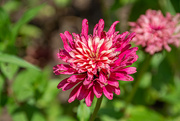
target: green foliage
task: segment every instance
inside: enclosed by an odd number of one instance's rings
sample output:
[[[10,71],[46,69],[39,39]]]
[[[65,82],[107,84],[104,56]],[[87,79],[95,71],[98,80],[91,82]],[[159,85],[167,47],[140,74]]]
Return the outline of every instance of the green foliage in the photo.
[[[0,36],[0,51],[4,50],[5,49],[7,44],[8,44],[8,41],[11,36],[10,31],[11,31],[10,28],[11,27],[10,24],[10,19],[8,13],[7,15],[7,11],[6,13],[0,6],[0,19],[1,17],[0,22],[0,31],[1,29]]]
[[[60,7],[64,7],[68,5],[70,1],[71,0],[54,0],[55,4]]]
[[[6,9],[4,10],[4,9],[0,7],[0,19],[1,17],[0,24],[0,30],[4,30],[0,32],[0,51],[4,51],[10,53],[14,53],[14,54],[16,53],[16,49],[14,45],[15,45],[16,38],[18,35],[19,31],[22,26],[26,24],[36,16],[40,10],[44,5],[44,4],[41,5],[30,9],[26,11],[20,19],[15,23],[13,23],[15,24],[11,23],[8,13],[5,10],[9,8],[7,7],[11,8],[11,5],[12,4],[12,6],[16,6],[17,5],[13,5],[17,3],[9,3],[10,5],[6,4],[7,6],[3,7]]]
[[[80,106],[79,104],[77,112],[77,116],[79,120],[80,121],[88,121],[90,117],[90,108],[86,106],[86,104],[85,103],[81,101]]]
[[[21,67],[34,69],[39,71],[40,69],[37,67],[33,65],[18,57],[13,55],[11,55],[4,53],[0,53],[0,62],[7,63],[9,63],[17,65]]]
[[[14,94],[18,101],[22,102],[27,100],[30,99],[30,98],[36,96],[33,94],[35,94],[34,92],[36,88],[37,83],[36,80],[39,76],[41,74],[37,72],[33,70],[34,71],[30,70],[27,70],[20,72],[17,76],[13,84],[13,88],[12,86]],[[21,88],[18,87],[21,85]],[[33,74],[33,78],[32,76]]]
[[[13,0],[6,2],[2,7],[3,9],[9,13],[14,11],[18,10],[19,6],[20,8],[21,3],[18,1]]]
[[[127,115],[129,115],[128,120],[129,121],[145,121],[143,120],[150,121],[164,121],[164,118],[158,113],[150,109],[145,108],[147,107],[141,106],[136,106],[134,107],[130,107],[127,112]]]
[[[45,106],[49,104],[55,99],[53,98],[57,98],[56,97],[59,92],[60,91],[56,89],[58,88],[56,88],[58,84],[60,81],[61,80],[50,80],[48,85],[47,85],[45,90],[44,91],[43,89],[44,93],[40,99],[38,101],[39,106],[43,107],[47,107]]]
[[[19,0],[6,0],[0,8],[0,121],[3,114],[1,113],[5,110],[13,121],[88,121],[98,99],[95,98],[91,107],[87,107],[84,101],[75,101],[70,104],[66,102],[70,91],[62,92],[57,87],[58,83],[65,78],[61,75],[57,79],[52,76],[52,66],[45,65],[41,70],[37,65],[31,64],[23,59],[25,55],[30,56],[26,53],[28,45],[33,43],[36,47],[43,42],[41,40],[45,38],[43,34],[49,32],[52,28],[54,33],[55,33],[63,28],[60,28],[62,20],[60,19],[67,20],[65,15],[69,13],[74,6],[74,1],[68,0],[53,0],[51,5],[48,3],[40,5],[41,1],[35,0],[29,0],[25,1]],[[105,96],[95,121],[180,121],[180,63],[179,48],[171,47],[172,49],[170,53],[163,51],[152,56],[150,61],[146,58],[150,56],[146,53],[144,53],[143,48],[139,47],[139,51],[137,53],[139,57],[137,62],[131,65],[137,67],[137,73],[131,76],[135,77],[133,82],[125,81],[119,81],[121,92],[120,96],[114,95],[114,100],[108,100]],[[91,3],[94,9],[94,4],[97,4],[99,10],[103,13],[101,17],[105,20],[106,25],[110,25],[113,20],[118,20],[118,16],[124,17],[125,20],[123,24],[129,21],[136,21],[141,14],[144,14],[147,9],[159,9],[163,11],[163,13],[169,12],[173,14],[180,12],[179,5],[179,1],[175,0],[116,0],[111,1],[111,5],[105,1]],[[127,105],[126,100],[132,92],[134,85],[138,78],[140,79],[139,85],[134,93],[134,96],[129,104]],[[93,15],[93,11],[91,8],[87,8],[87,10],[83,11],[83,17],[91,18],[88,13],[89,9]],[[51,48],[51,41],[48,41],[48,48]],[[73,18],[73,14],[77,12],[76,10],[69,15]],[[118,15],[120,10],[124,12],[122,15]],[[38,23],[41,19],[45,21],[45,23]],[[39,15],[37,19],[33,20],[37,15]],[[82,16],[78,13],[78,18]],[[90,20],[90,22],[95,21],[96,20]],[[44,61],[40,59],[40,63]],[[80,8],[78,12],[81,12]],[[47,36],[51,38],[53,36]]]
[[[27,23],[35,17],[40,10],[44,5],[44,4],[41,5],[37,7],[33,8],[32,8],[25,12],[21,18],[21,20],[20,18],[16,24],[14,24],[12,31],[13,32],[12,36],[12,40],[11,40],[13,44],[15,42],[15,38],[17,37],[19,30],[22,26],[23,25]]]
[[[0,63],[0,68],[3,74],[10,80],[12,80],[15,74],[18,70],[19,67],[15,64],[11,63]]]
[[[26,24],[24,25],[23,25],[19,31],[20,34],[23,35],[30,37],[37,38],[41,36],[42,35],[42,31],[37,27],[32,25],[28,25]]]
[[[159,0],[159,3],[162,8],[162,9],[164,12],[168,11],[169,12],[173,15],[177,14],[176,13],[176,12],[171,2],[171,0]]]

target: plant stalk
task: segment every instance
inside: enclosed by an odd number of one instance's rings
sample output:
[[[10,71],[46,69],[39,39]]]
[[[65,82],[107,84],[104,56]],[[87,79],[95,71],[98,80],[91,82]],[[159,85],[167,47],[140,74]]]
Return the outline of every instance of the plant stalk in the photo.
[[[147,70],[149,66],[151,61],[151,57],[153,57],[151,55],[147,55],[143,64],[142,65],[141,69],[138,71],[136,80],[135,81],[135,85],[134,83],[133,88],[131,92],[126,101],[126,106],[125,107],[129,106],[128,105],[132,100],[138,88],[141,81],[141,79],[144,74]]]
[[[94,121],[98,112],[99,108],[100,108],[103,96],[103,95],[99,98],[98,98],[94,111],[92,115],[91,116],[90,121]]]

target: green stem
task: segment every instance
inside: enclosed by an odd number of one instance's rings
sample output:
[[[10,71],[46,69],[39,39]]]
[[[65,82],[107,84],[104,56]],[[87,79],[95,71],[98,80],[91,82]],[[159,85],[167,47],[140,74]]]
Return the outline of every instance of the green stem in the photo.
[[[129,106],[128,105],[132,100],[138,88],[141,81],[141,79],[144,74],[147,70],[149,66],[151,59],[152,56],[148,55],[147,56],[145,59],[145,60],[142,65],[141,68],[137,73],[137,77],[134,83],[135,83],[133,86],[133,88],[130,94],[127,98],[126,102],[126,106],[125,107]]]
[[[101,98],[98,98],[96,105],[96,106],[92,115],[90,119],[90,121],[94,121],[95,119],[101,104],[103,96],[99,97]]]

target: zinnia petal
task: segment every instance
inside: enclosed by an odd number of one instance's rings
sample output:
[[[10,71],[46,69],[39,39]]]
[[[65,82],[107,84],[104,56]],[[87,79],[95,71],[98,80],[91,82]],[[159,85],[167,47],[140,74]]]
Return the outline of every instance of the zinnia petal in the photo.
[[[82,30],[81,35],[84,35],[87,41],[88,39],[88,20],[86,19],[85,18],[82,22]]]
[[[113,98],[113,93],[111,88],[108,84],[107,86],[103,87],[103,92],[106,97],[110,100],[114,99]]]
[[[91,106],[92,102],[94,98],[94,94],[92,90],[90,90],[86,98],[85,99],[86,104],[88,107]]]

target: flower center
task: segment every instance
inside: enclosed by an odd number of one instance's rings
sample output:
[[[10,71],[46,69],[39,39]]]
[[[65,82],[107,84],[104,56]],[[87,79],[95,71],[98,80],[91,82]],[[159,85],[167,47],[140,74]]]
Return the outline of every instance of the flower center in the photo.
[[[115,49],[117,48],[112,48],[112,39],[110,38],[101,39],[98,37],[93,37],[89,36],[88,40],[85,42],[84,42],[77,40],[78,42],[74,43],[76,44],[76,49],[73,50],[70,54],[73,58],[73,60],[70,60],[73,65],[78,69],[76,70],[80,70],[80,72],[84,72],[89,71],[87,72],[97,73],[97,71],[103,68],[105,69],[109,68],[109,64],[113,63],[117,56],[118,52],[115,52]]]
[[[157,25],[150,25],[151,29],[155,30],[159,30],[163,29],[163,26]]]

